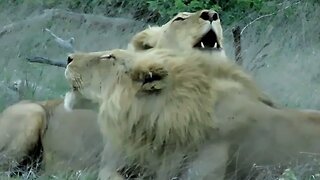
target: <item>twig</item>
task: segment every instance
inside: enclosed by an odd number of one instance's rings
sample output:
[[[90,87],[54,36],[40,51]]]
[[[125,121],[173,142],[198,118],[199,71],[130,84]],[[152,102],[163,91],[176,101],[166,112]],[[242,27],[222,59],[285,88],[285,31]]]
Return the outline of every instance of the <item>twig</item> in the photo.
[[[51,65],[59,67],[64,67],[64,68],[66,67],[66,63],[62,62],[58,62],[42,57],[27,57],[26,60],[33,63],[39,63]]]
[[[263,18],[271,16],[277,14],[275,13],[269,13],[271,14],[267,14],[259,17],[255,19],[249,23],[245,26],[244,27],[241,31],[240,34],[242,34],[246,28],[255,22]]]
[[[240,34],[242,34],[246,28],[255,22],[263,18],[271,16],[277,14],[277,13],[285,10],[290,7],[294,5],[296,5],[302,2],[299,1],[295,3],[294,3],[291,5],[286,6],[285,8],[281,9],[276,12],[263,15],[255,19],[243,27]]]
[[[75,50],[73,46],[74,40],[75,40],[74,37],[69,38],[71,39],[65,40],[55,34],[50,30],[47,28],[43,29],[48,32],[54,39],[57,44],[61,47],[66,49],[72,52],[76,51]]]
[[[241,53],[241,41],[240,26],[236,26],[236,27],[232,29],[233,36],[234,40],[235,56],[236,63],[241,66],[243,62],[242,56]]]

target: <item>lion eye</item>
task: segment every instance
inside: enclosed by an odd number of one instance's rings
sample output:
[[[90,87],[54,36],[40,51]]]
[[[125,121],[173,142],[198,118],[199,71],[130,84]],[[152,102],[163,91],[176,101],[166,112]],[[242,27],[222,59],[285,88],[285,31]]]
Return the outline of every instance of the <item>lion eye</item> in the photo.
[[[141,47],[145,50],[152,49],[153,47],[147,44],[143,44],[143,47]]]
[[[174,21],[183,21],[187,18],[178,17],[173,20]]]
[[[101,58],[102,60],[106,60],[115,59],[115,56],[111,54],[105,54],[107,55],[102,55]]]

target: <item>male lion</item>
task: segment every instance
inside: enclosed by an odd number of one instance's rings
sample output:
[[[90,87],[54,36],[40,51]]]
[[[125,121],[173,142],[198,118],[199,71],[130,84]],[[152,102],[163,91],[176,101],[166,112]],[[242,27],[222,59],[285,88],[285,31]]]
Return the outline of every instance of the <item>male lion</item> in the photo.
[[[316,111],[299,111],[273,108],[261,102],[259,95],[259,90],[254,83],[244,72],[231,62],[220,60],[225,56],[211,56],[196,51],[179,53],[163,49],[156,49],[141,53],[135,53],[123,50],[114,50],[98,58],[78,59],[74,58],[68,65],[65,73],[67,78],[74,88],[69,94],[74,99],[65,99],[67,103],[72,103],[81,96],[100,103],[99,118],[99,123],[105,142],[101,169],[99,179],[123,179],[117,170],[127,166],[136,166],[142,176],[155,179],[169,179],[175,177],[179,177],[183,179],[212,179],[219,180],[225,177],[228,159],[232,162],[229,167],[237,166],[240,176],[245,175],[253,164],[262,164],[285,163],[302,151],[320,153],[320,113]],[[229,154],[238,151],[237,161]]]

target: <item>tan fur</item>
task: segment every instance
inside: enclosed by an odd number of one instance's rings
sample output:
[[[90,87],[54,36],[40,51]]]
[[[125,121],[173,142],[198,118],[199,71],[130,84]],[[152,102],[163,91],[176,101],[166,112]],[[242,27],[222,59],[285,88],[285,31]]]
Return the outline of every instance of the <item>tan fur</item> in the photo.
[[[203,52],[208,53],[212,53],[216,55],[218,51],[220,54],[225,56],[225,52],[223,48],[223,32],[219,16],[216,11],[210,10],[201,10],[193,13],[187,12],[183,12],[179,13],[169,21],[165,24],[161,26],[153,26],[146,29],[136,34],[131,40],[128,46],[129,50],[137,51],[141,51],[150,49],[155,48],[166,48],[180,50],[197,49]],[[198,43],[202,37],[203,37],[211,30],[215,33],[216,39],[212,37],[206,40],[213,42],[216,41],[219,47],[217,48],[206,48],[205,50],[199,47],[194,47],[194,45]],[[202,18],[201,14],[205,12],[217,15],[217,19],[214,19],[211,23],[206,19]],[[225,57],[223,60],[227,60]]]
[[[19,146],[17,153],[12,157],[18,161],[19,161],[25,157],[30,151],[34,150],[35,145],[39,142],[40,137],[44,136],[49,137],[45,135],[48,129],[51,133],[51,127],[49,121],[58,122],[63,122],[67,117],[73,119],[67,122],[72,122],[74,118],[78,118],[78,115],[83,114],[82,110],[72,112],[68,112],[63,109],[58,108],[62,107],[61,100],[57,99],[58,100],[53,100],[38,102],[31,102],[20,107],[14,105],[8,109],[14,108],[14,111],[10,111],[11,114],[7,115],[7,119],[0,120],[8,124],[0,127],[0,129],[7,129],[8,131],[19,122],[14,122],[10,119],[14,119],[17,115],[15,110],[20,111],[23,118],[17,118],[15,119],[19,119],[20,128],[10,137],[4,136],[0,142],[0,146],[4,146],[1,152],[11,151],[9,147],[5,146],[6,142],[12,142]],[[139,37],[132,48],[136,48],[138,50],[144,50],[152,47],[158,42],[156,38],[162,33],[160,31],[164,29],[164,25],[163,27],[153,27],[139,33],[136,37]],[[69,131],[61,126],[54,126],[59,128],[54,128],[57,134],[63,134],[69,136],[71,141],[74,134]],[[33,131],[32,132],[34,135],[30,137],[26,136],[23,140],[19,141],[13,139],[23,134],[28,130],[24,127],[32,127]],[[32,114],[32,111],[28,112],[23,111],[19,110],[29,107],[27,106],[38,107],[42,105],[42,114],[38,113],[37,111]],[[50,142],[52,148],[53,144],[57,143],[61,143],[60,138],[54,138],[53,134],[49,136],[52,138],[45,138],[44,139],[48,139],[47,143],[41,142],[45,144]],[[95,116],[95,112],[92,111],[88,112],[90,118],[87,121],[82,118],[87,116],[80,116],[80,120],[76,123],[83,124],[81,121],[87,122]],[[79,132],[86,132],[85,128],[90,130],[88,131],[92,131],[96,128],[92,128],[93,124],[86,128],[84,125],[79,127]],[[220,21],[217,21],[216,28],[221,28]],[[72,150],[68,151],[65,151],[59,154],[67,153],[73,154]],[[181,13],[175,17],[182,16],[188,13]],[[64,144],[73,144],[68,142],[70,141],[66,139],[67,143]],[[58,150],[63,146],[57,145]],[[63,116],[56,116],[56,114],[63,114]],[[52,117],[58,117],[61,119],[54,118],[51,121]],[[170,25],[165,25],[169,28],[167,29],[170,30]],[[169,24],[174,18],[166,23]],[[33,115],[28,116],[26,115],[30,113]],[[72,124],[68,124],[71,128],[72,128]],[[52,156],[61,156],[59,155],[49,155]],[[66,157],[70,158],[72,157],[67,155]],[[56,109],[61,109],[57,112]],[[4,134],[7,131],[3,130]],[[185,34],[188,36],[191,34]],[[221,44],[222,42],[222,36],[221,38]],[[84,111],[85,114],[88,111]],[[38,121],[34,120],[38,118]],[[50,159],[49,157],[44,159]],[[67,163],[70,160],[66,160]],[[79,164],[78,162],[73,164]],[[16,144],[19,142],[21,144]],[[6,111],[3,113],[6,114]],[[42,148],[49,149],[44,147]],[[75,137],[76,139],[79,137]]]
[[[72,84],[76,82],[74,76],[81,77],[82,81],[75,90],[85,96],[100,102],[99,122],[106,142],[102,162],[104,166],[100,172],[100,179],[116,177],[122,179],[115,171],[123,166],[138,164],[145,176],[157,179],[167,179],[178,176],[184,179],[224,179],[228,159],[233,160],[228,153],[238,151],[237,171],[246,173],[254,162],[261,164],[269,163],[286,162],[303,151],[319,153],[320,145],[318,139],[320,135],[320,113],[316,111],[300,111],[281,109],[275,109],[262,103],[259,98],[259,89],[255,87],[254,82],[242,71],[237,66],[219,59],[224,57],[214,56],[218,59],[196,52],[179,54],[168,50],[153,50],[143,53],[130,53],[126,51],[114,50],[94,60],[73,61],[67,68],[66,77]]]
[[[42,138],[42,144],[44,151],[44,160],[46,173],[59,172],[69,170],[96,170],[98,167],[100,159],[100,154],[103,148],[102,143],[102,137],[97,122],[97,112],[90,110],[82,109],[78,109],[71,112],[66,111],[62,102],[53,108],[45,108],[52,112],[47,119],[48,124],[45,133]]]
[[[9,107],[2,112],[0,116],[0,169],[5,170],[9,166],[13,167],[17,165],[11,162],[15,160],[21,161],[25,159],[25,157],[32,154],[32,150],[37,146],[40,136],[42,127],[44,124],[43,120],[46,116],[46,114],[42,107],[34,103],[27,101],[23,101]]]
[[[128,50],[138,51],[142,51],[154,48],[156,45],[158,41],[159,36],[161,36],[163,28],[161,27],[155,26],[151,26],[153,27],[148,27],[148,28],[140,32],[139,32],[135,35],[133,37],[128,45]]]
[[[3,111],[0,117],[0,152],[1,158],[0,169],[4,171],[13,168],[26,159],[33,161],[40,157],[39,149],[43,149],[43,161],[42,165],[46,173],[63,171],[68,170],[78,170],[89,169],[97,167],[100,158],[99,154],[102,150],[102,140],[96,123],[97,113],[93,111],[80,109],[72,112],[67,112],[64,108],[63,103],[63,99],[50,100],[36,102],[30,101],[22,101],[7,108]]]
[[[6,170],[12,166],[16,166],[36,150],[35,148],[45,148],[44,156],[45,155],[44,159],[46,162],[46,169],[52,169],[59,170],[64,169],[69,166],[72,169],[79,169],[80,164],[83,164],[85,168],[88,167],[93,166],[93,163],[87,163],[86,158],[81,157],[85,155],[80,153],[88,151],[88,146],[84,143],[80,144],[76,141],[80,141],[82,137],[74,135],[77,135],[88,132],[87,135],[82,135],[92,139],[87,142],[97,142],[97,150],[101,149],[98,142],[101,138],[97,135],[99,132],[92,119],[96,119],[97,113],[81,105],[81,107],[87,110],[80,109],[70,112],[63,108],[63,99],[54,99],[50,100],[36,102],[27,100],[24,100],[16,104],[10,106],[5,109],[1,115],[0,122],[0,167],[2,170]],[[78,132],[73,132],[68,129],[78,127]],[[75,162],[71,159],[81,159],[81,161]],[[39,158],[39,154],[31,158],[34,159]],[[59,134],[66,136],[68,138],[61,138]],[[78,149],[79,153],[75,153],[73,149]],[[11,160],[15,160],[17,163],[13,164]],[[41,142],[41,138],[43,138],[44,142]],[[145,39],[146,43],[149,39]],[[66,149],[66,147],[70,147],[70,149]],[[50,125],[55,124],[54,127]],[[65,166],[60,163],[66,164]]]
[[[187,12],[183,12],[179,13],[169,21],[165,24],[160,27],[156,26],[150,27],[136,34],[131,40],[128,46],[128,50],[139,52],[155,48],[160,49],[169,49],[178,51],[195,50],[199,51],[205,54],[209,54],[216,59],[223,60],[228,60],[225,53],[223,46],[223,31],[219,16],[216,11],[210,10],[201,10],[193,13]],[[194,46],[201,38],[207,34],[211,29],[216,35],[216,39],[212,38],[212,36],[210,40],[214,42],[215,40],[219,44],[219,48],[208,48],[204,49]],[[265,92],[259,91],[261,101],[270,106],[274,107],[278,106],[268,96]],[[218,18],[210,23],[209,21],[202,18],[200,14],[207,12],[213,14],[217,14]],[[183,18],[183,20],[179,20],[179,18]]]
[[[23,101],[10,107],[2,113],[4,117],[0,120],[4,125],[0,127],[0,132],[5,133],[10,132],[10,137],[6,136],[2,136],[2,141],[0,141],[1,151],[4,155],[7,152],[12,152],[8,155],[19,162],[32,152],[40,141],[45,150],[45,158],[47,169],[52,166],[57,167],[57,169],[63,169],[65,166],[60,166],[60,163],[55,163],[55,161],[49,162],[50,159],[60,159],[67,158],[60,161],[65,164],[66,162],[67,166],[76,167],[83,162],[75,162],[70,159],[79,159],[82,154],[73,152],[73,149],[63,150],[67,144],[74,144],[68,147],[80,147],[75,149],[85,150],[88,146],[75,144],[79,136],[73,136],[77,133],[67,130],[71,128],[79,127],[78,133],[83,132],[93,133],[92,138],[99,139],[94,132],[96,128],[93,124],[86,124],[96,117],[96,112],[86,110],[80,110],[69,112],[62,108],[61,99],[42,101],[41,102]],[[160,47],[170,47],[173,45],[177,48],[187,43],[186,40],[190,43],[189,37],[198,37],[202,35],[201,28],[207,26],[204,21],[198,20],[200,11],[195,13],[180,13],[163,26],[147,28],[146,30],[139,33],[135,36],[129,45],[129,49],[144,50],[155,47],[156,44]],[[212,26],[215,30],[222,47],[223,39],[220,20],[216,20]],[[180,33],[172,39],[174,41],[173,44],[166,44],[170,34],[178,32],[178,29]],[[178,17],[184,17],[188,23],[172,22]],[[64,135],[71,138],[64,138],[65,142],[59,141],[63,138],[54,138],[59,136],[59,134]],[[20,147],[15,150],[7,145],[7,141],[12,144],[9,146]],[[55,149],[56,154],[48,153]],[[29,108],[33,109],[28,112],[24,110]],[[55,126],[51,126],[50,122],[54,122]],[[69,125],[63,127],[63,122]],[[161,43],[157,44],[160,36]],[[192,26],[198,30],[191,30]],[[163,31],[167,31],[167,34],[163,34]],[[54,128],[54,134],[46,132],[52,132]],[[89,162],[86,167],[92,165]],[[45,146],[49,144],[50,148]],[[80,56],[85,55],[83,52]],[[41,138],[45,140],[41,142]],[[90,141],[96,142],[94,139]],[[86,136],[91,138],[91,135]],[[73,126],[71,122],[75,123]],[[84,59],[88,58],[84,56]],[[184,36],[187,38],[182,38]],[[13,130],[15,128],[18,130]]]
[[[151,177],[155,179],[167,179],[177,176],[187,179],[224,179],[228,159],[233,160],[229,153],[239,152],[237,158],[242,159],[230,165],[240,164],[236,169],[240,175],[245,175],[255,162],[260,164],[286,162],[303,151],[314,153],[319,153],[320,143],[318,139],[320,135],[320,113],[316,112],[275,109],[261,102],[258,89],[247,75],[235,65],[220,59],[225,57],[205,55],[196,51],[179,53],[168,50],[159,50],[155,49],[144,53],[134,53],[122,50],[116,50],[109,52],[94,60],[90,59],[70,63],[66,71],[66,76],[72,85],[78,81],[73,77],[81,77],[82,81],[73,92],[80,92],[84,97],[92,99],[100,103],[99,123],[106,142],[102,161],[104,165],[100,171],[100,179],[115,178],[121,179],[120,175],[116,173],[116,169],[129,165],[138,165],[144,176]]]
[[[256,93],[246,93],[247,89],[255,92],[254,85],[250,83],[245,74],[232,65],[226,64],[222,61],[211,61],[211,57],[206,59],[212,63],[200,61],[201,57],[189,56],[188,63],[180,56],[160,50],[156,53],[152,51],[140,54],[131,53],[119,50],[107,52],[98,59],[77,60],[76,57],[68,66],[66,70],[66,77],[75,88],[75,92],[81,92],[86,98],[90,98],[100,103],[99,124],[106,143],[104,150],[102,162],[103,166],[100,172],[100,179],[119,177],[116,173],[116,169],[137,164],[143,169],[143,176],[152,176],[156,179],[168,179],[177,176],[193,177],[195,174],[187,175],[187,169],[193,166],[200,171],[204,171],[203,176],[212,180],[224,175],[224,167],[218,166],[209,162],[221,161],[226,162],[228,144],[213,141],[218,132],[217,121],[212,114],[212,107],[217,99],[217,95],[213,90],[225,91],[227,88],[236,89],[250,97],[255,97]],[[214,169],[200,170],[196,164],[205,158],[201,154],[207,154],[211,149],[219,149],[219,152],[205,161],[209,167]],[[148,83],[143,83],[148,76],[159,77],[161,80]],[[215,75],[224,78],[223,83],[215,82]],[[244,80],[244,83],[233,83],[236,79]],[[78,79],[82,79],[80,85]]]

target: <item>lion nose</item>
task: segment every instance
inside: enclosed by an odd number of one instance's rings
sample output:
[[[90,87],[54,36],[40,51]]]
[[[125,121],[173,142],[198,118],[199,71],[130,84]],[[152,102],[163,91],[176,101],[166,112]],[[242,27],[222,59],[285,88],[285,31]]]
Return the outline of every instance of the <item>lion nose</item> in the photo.
[[[73,60],[73,58],[69,56],[68,55],[67,61],[67,65],[71,63]]]
[[[215,21],[219,19],[219,17],[218,13],[217,13],[213,11],[205,10],[201,12],[200,17],[202,19],[206,21],[210,21],[211,22]]]

